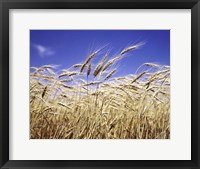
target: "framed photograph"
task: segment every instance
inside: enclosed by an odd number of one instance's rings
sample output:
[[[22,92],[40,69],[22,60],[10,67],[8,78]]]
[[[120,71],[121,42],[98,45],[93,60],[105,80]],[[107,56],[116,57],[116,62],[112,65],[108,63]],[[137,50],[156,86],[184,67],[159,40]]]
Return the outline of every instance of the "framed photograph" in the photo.
[[[14,168],[110,168],[200,168],[199,151],[200,144],[199,111],[198,107],[199,93],[198,81],[199,77],[199,30],[200,4],[199,0],[165,0],[155,1],[135,0],[93,1],[85,0],[81,1],[57,0],[1,0],[0,16],[1,40],[0,48],[1,54],[1,63],[0,125],[0,165],[1,169]]]

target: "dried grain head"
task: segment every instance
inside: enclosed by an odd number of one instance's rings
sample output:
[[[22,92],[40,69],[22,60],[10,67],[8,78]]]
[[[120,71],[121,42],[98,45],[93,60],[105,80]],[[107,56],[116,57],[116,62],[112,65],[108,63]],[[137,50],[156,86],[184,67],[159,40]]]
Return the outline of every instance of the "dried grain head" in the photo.
[[[116,71],[118,69],[113,69],[115,70],[110,71],[110,73],[106,76],[104,80],[108,80]]]
[[[103,58],[98,64],[95,69],[93,75],[95,77],[99,74],[103,67],[105,63],[108,56],[108,53],[106,53],[106,54]]]
[[[146,43],[142,42],[135,45],[131,46],[130,46],[121,51],[120,55],[124,55],[126,53],[130,51],[135,50],[144,45]]]

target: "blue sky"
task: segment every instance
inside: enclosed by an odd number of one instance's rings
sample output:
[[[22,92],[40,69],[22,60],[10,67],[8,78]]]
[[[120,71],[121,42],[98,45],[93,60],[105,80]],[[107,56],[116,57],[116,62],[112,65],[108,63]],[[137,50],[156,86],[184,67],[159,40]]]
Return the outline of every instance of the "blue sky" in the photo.
[[[68,68],[74,64],[83,62],[88,55],[95,50],[100,48],[105,45],[108,45],[99,54],[95,59],[93,63],[97,63],[108,50],[109,50],[110,55],[108,56],[113,57],[120,52],[125,48],[131,45],[141,42],[145,42],[145,44],[139,49],[131,52],[117,64],[118,70],[117,75],[124,75],[134,73],[139,66],[146,62],[162,64],[163,65],[170,65],[170,30],[30,30],[30,66],[41,67],[39,66],[51,64],[60,65],[59,69],[64,69]]]

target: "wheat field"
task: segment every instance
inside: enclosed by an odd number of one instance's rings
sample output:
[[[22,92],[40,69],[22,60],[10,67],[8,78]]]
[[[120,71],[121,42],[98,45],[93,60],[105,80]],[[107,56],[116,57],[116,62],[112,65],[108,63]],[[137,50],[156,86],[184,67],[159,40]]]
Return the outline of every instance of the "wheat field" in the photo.
[[[141,50],[140,47],[144,45],[142,42],[126,48],[113,57],[109,57],[109,52],[101,48],[93,52],[86,58],[84,62],[75,64],[68,68],[60,71],[57,65],[46,65],[39,67],[31,67],[30,80],[30,138],[33,139],[170,139],[170,66],[151,63],[144,63],[132,74],[118,77],[114,75],[119,69],[118,64],[120,60],[125,59],[128,54],[134,55],[134,50]],[[94,63],[93,60],[97,55],[101,58],[98,63]]]

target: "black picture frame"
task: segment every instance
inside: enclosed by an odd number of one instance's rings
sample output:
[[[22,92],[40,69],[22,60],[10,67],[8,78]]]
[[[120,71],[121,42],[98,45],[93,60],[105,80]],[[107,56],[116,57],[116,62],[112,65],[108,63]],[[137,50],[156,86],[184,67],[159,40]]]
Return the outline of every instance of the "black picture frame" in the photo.
[[[199,89],[200,81],[200,70],[198,66],[200,63],[199,53],[200,55],[200,4],[199,0],[0,0],[0,67],[0,167],[4,169],[13,168],[11,169],[20,168],[39,168],[43,169],[48,168],[97,168],[99,169],[104,168],[159,168],[172,169],[176,168],[195,169],[200,168],[200,115],[199,109],[200,87]],[[29,161],[21,160],[9,160],[9,9],[191,9],[191,32],[192,52],[191,54],[192,58],[191,93],[191,103],[192,107],[191,112],[192,119],[191,144],[191,160],[131,160],[115,161],[109,160],[105,161],[97,160],[93,161],[85,160],[49,161],[40,160],[42,161],[27,160]]]

